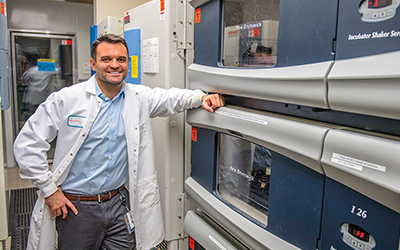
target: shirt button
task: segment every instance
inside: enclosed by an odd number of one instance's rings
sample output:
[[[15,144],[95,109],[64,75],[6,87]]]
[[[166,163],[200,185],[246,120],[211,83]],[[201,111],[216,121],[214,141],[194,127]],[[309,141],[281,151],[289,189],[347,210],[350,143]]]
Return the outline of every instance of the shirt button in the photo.
[[[114,141],[114,138],[111,138],[111,141]]]
[[[110,119],[110,123],[111,122],[114,120]]]
[[[110,157],[110,160],[114,159],[112,158],[114,157]]]
[[[107,176],[110,177],[110,174]]]

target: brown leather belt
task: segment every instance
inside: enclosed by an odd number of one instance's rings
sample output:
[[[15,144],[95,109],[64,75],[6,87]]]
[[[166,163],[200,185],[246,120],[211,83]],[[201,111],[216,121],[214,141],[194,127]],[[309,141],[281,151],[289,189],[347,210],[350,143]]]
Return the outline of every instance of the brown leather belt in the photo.
[[[124,186],[123,184],[120,188],[104,193],[96,195],[76,195],[65,193],[64,194],[69,200],[73,200],[76,201],[78,200],[83,201],[96,201],[100,202],[105,201],[110,199],[114,196],[125,187]]]

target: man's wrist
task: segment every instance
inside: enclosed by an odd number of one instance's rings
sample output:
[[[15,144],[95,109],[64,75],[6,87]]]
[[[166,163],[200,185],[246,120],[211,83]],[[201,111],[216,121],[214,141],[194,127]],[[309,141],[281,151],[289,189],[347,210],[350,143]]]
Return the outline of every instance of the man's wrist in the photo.
[[[49,197],[50,196],[55,193],[58,189],[58,188],[54,181],[51,181],[48,185],[44,186],[39,186],[39,188],[43,193],[45,198]]]

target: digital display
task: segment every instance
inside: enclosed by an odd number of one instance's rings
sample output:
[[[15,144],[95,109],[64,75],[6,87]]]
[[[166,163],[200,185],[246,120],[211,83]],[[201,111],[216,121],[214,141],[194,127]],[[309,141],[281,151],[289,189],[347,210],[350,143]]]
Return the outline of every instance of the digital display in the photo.
[[[349,233],[358,239],[363,240],[361,241],[369,242],[369,239],[370,235],[366,231],[359,227],[355,225],[349,224]]]
[[[374,9],[381,8],[391,5],[393,0],[368,0],[368,8],[370,9]]]

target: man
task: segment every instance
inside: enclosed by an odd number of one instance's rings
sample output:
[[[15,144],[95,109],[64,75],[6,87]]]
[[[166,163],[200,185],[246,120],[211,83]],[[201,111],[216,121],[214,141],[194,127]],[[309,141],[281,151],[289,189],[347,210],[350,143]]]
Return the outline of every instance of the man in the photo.
[[[136,243],[137,248],[149,250],[164,239],[160,201],[154,163],[154,148],[150,121],[150,117],[171,115],[201,105],[210,112],[223,105],[223,99],[218,95],[206,95],[200,91],[176,89],[165,90],[160,88],[152,89],[145,86],[128,84],[124,82],[128,69],[128,49],[124,38],[112,35],[99,37],[92,45],[90,64],[97,73],[87,81],[65,88],[50,95],[25,124],[14,143],[14,154],[20,168],[20,177],[31,179],[39,188],[37,201],[33,212],[27,249],[54,249],[58,243],[58,249],[134,249]],[[49,143],[57,136],[57,141],[52,169],[48,170],[46,153],[50,147]],[[129,193],[123,186],[129,180]],[[56,235],[55,224],[57,225],[58,239]]]
[[[242,56],[242,63],[243,67],[251,68],[255,67],[259,68],[260,67],[271,67],[275,66],[275,61],[272,55],[272,48],[263,46],[256,43],[255,43],[249,48],[248,48]]]

